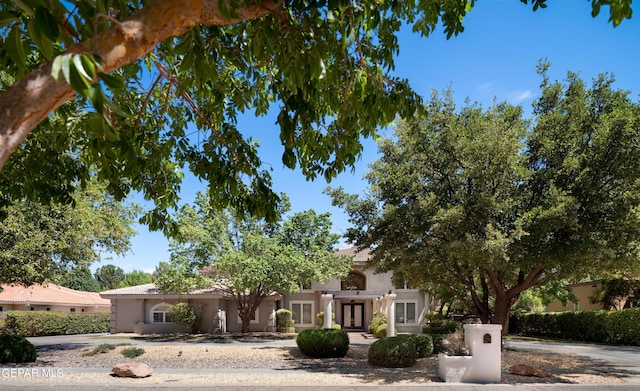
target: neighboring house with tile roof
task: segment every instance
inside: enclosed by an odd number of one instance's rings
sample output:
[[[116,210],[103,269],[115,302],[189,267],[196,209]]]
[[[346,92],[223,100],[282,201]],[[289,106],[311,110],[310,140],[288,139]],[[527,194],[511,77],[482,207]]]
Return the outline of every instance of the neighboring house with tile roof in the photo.
[[[314,281],[308,286],[301,286],[301,291],[293,295],[278,295],[265,299],[257,311],[251,325],[252,331],[270,331],[275,329],[275,311],[280,308],[292,310],[296,331],[317,327],[317,314],[332,312],[337,323],[345,330],[366,330],[375,310],[386,313],[388,318],[393,320],[398,333],[420,333],[432,300],[429,294],[406,286],[393,286],[391,272],[376,274],[373,269],[366,266],[370,251],[358,251],[354,246],[336,250],[337,255],[353,256],[353,268],[344,280],[334,278],[323,284]],[[183,295],[162,293],[152,284],[112,290],[100,293],[102,297],[111,300],[111,333],[132,332],[141,334],[157,333],[189,332],[189,328],[171,322],[166,311],[170,305],[179,301],[188,300],[200,306],[204,318],[199,327],[203,333],[238,332],[242,329],[235,300],[226,294],[220,286],[204,290],[195,290]]]
[[[109,312],[111,305],[109,300],[101,298],[99,293],[80,291],[75,290],[50,283],[44,284],[37,284],[26,287],[22,285],[14,284],[3,284],[0,294],[0,311],[20,310],[35,311],[39,310],[48,311],[54,311],[82,313]]]

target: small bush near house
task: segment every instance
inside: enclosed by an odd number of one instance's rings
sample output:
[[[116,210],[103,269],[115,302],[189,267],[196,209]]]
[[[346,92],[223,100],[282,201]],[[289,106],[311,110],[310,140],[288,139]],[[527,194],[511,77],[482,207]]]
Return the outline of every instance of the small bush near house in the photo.
[[[145,352],[143,348],[129,347],[131,348],[126,348],[121,351],[122,355],[128,358],[133,358],[141,355]]]
[[[349,349],[349,338],[346,331],[335,329],[307,329],[300,332],[296,339],[297,346],[305,355],[316,358],[343,357],[346,355]]]
[[[324,326],[324,312],[320,312],[316,315],[317,321],[317,326],[321,328]],[[332,324],[331,328],[336,329],[341,329],[341,325],[336,323],[335,322],[335,313],[332,313]]]
[[[412,342],[410,338],[402,337],[391,337],[381,339],[373,343],[370,347],[368,353],[368,363],[374,366],[390,368],[401,368],[414,366],[417,358],[417,352],[416,345]]]
[[[433,353],[434,349],[432,339],[430,335],[422,334],[401,334],[396,337],[404,338],[408,339],[415,344],[416,348],[417,358],[423,358],[430,357]]]
[[[281,308],[276,311],[277,327],[277,332],[288,333],[295,333],[295,327],[292,326],[296,323],[292,318],[291,320],[292,314],[291,310]]]
[[[199,330],[199,325],[201,321],[201,308],[194,303],[184,302],[173,303],[168,309],[168,312],[172,320],[177,323],[190,327],[193,333],[197,333]]]
[[[386,317],[383,313],[376,311],[373,314],[372,320],[370,322],[368,330],[370,334],[375,334],[377,329],[380,325],[388,323],[387,322]]]
[[[379,325],[375,331],[374,334],[377,338],[386,338],[387,336],[387,329],[388,327],[386,323]],[[394,336],[397,335],[398,335],[397,329],[394,329]]]
[[[0,363],[12,363],[35,362],[37,357],[37,353],[34,346],[24,337],[13,334],[0,334]]]

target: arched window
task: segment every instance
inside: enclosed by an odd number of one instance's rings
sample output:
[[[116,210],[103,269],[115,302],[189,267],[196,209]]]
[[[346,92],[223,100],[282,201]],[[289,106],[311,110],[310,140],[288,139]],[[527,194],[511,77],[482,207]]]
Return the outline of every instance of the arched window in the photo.
[[[341,283],[341,290],[366,290],[366,278],[363,274],[353,271],[351,271],[345,279]]]
[[[170,306],[170,304],[162,302],[152,307],[150,312],[151,316],[151,323],[172,323],[168,310]]]

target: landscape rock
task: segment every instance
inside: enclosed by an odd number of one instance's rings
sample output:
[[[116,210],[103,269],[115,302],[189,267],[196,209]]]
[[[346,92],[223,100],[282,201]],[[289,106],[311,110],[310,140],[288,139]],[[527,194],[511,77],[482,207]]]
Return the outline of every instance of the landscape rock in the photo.
[[[535,377],[544,378],[550,378],[554,376],[547,371],[541,368],[533,367],[528,365],[522,364],[517,364],[509,367],[509,372],[516,375]]]
[[[153,373],[153,369],[148,365],[143,363],[135,362],[131,362],[127,363],[123,363],[115,365],[112,369],[112,371],[116,377],[122,377],[141,378],[150,377]]]

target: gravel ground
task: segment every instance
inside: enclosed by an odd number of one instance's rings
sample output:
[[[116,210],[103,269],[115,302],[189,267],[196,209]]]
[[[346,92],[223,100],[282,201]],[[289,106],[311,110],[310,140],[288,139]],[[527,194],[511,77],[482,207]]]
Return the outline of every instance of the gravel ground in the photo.
[[[346,357],[337,359],[312,359],[302,355],[296,347],[283,347],[229,344],[217,342],[173,342],[140,346],[133,341],[130,346],[118,346],[113,350],[88,356],[89,348],[64,350],[40,348],[38,359],[36,363],[15,365],[19,368],[64,368],[62,376],[50,377],[24,377],[0,376],[0,384],[12,382],[80,383],[129,384],[243,384],[250,385],[263,384],[312,385],[359,384],[378,385],[391,384],[400,385],[443,381],[438,376],[438,357],[421,359],[414,368],[392,369],[371,367],[367,361],[367,347],[351,347]],[[621,379],[607,372],[606,367],[583,358],[540,352],[524,352],[504,350],[502,360],[502,382],[507,384],[530,383],[623,383]],[[112,377],[110,369],[116,364],[130,361],[142,362],[157,370],[151,377],[143,379],[128,379]],[[542,368],[553,374],[553,378],[537,378],[518,376],[508,373],[508,367],[517,364],[526,364]],[[122,350],[131,346],[142,347],[145,351],[141,356],[131,359],[122,356]],[[103,368],[89,373],[82,373],[74,368]],[[179,369],[185,369],[184,373],[179,373]],[[178,369],[174,372],[166,369]]]

